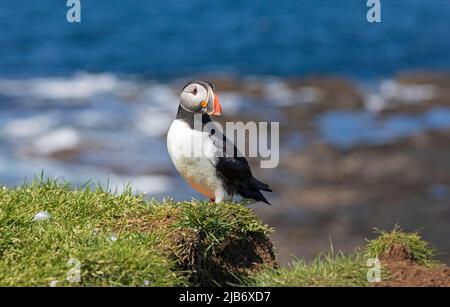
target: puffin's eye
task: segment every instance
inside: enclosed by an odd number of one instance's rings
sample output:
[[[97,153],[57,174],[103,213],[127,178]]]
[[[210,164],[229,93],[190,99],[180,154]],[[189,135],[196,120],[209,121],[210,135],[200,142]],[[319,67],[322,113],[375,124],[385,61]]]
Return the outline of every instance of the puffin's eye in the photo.
[[[191,92],[194,96],[197,95],[197,87],[195,86],[192,92]]]

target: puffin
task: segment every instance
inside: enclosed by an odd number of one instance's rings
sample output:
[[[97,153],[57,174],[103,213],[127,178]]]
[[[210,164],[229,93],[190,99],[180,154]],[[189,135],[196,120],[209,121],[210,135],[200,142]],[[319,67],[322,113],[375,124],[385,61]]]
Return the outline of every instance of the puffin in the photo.
[[[273,192],[269,186],[254,177],[246,158],[239,154],[235,145],[218,129],[204,129],[205,125],[215,125],[210,116],[222,116],[222,109],[219,98],[215,92],[215,86],[207,81],[197,80],[188,82],[182,89],[177,114],[169,129],[167,136],[167,147],[169,155],[176,169],[192,188],[216,203],[233,200],[235,196],[240,196],[244,199],[262,202],[271,205],[261,191]],[[233,146],[232,154],[227,154],[227,146]],[[193,154],[197,149],[199,154]]]

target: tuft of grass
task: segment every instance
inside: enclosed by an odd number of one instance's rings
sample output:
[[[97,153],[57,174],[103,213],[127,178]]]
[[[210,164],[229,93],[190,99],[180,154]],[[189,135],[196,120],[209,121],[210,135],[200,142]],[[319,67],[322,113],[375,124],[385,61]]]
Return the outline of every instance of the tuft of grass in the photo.
[[[234,203],[223,203],[219,205],[208,202],[201,202],[194,201],[177,204],[179,217],[172,227],[186,230],[197,238],[189,248],[182,253],[179,258],[187,259],[184,266],[196,273],[191,276],[192,285],[208,286],[233,284],[253,271],[259,270],[263,263],[267,265],[275,265],[275,258],[270,241],[267,236],[272,230],[266,225],[262,224],[260,220],[254,218],[254,212],[242,205]]]
[[[327,254],[321,255],[316,258],[310,263],[300,260],[293,262],[288,268],[270,269],[270,268],[252,277],[245,282],[247,286],[266,287],[310,287],[314,286],[323,287],[367,286],[368,284],[366,275],[367,271],[366,260],[358,251],[350,255],[345,255],[340,252],[335,255],[331,252]]]
[[[401,245],[407,250],[414,261],[421,265],[428,267],[436,265],[436,261],[432,260],[436,253],[435,249],[430,246],[428,242],[424,241],[418,232],[414,232],[408,233],[403,231],[399,225],[395,225],[393,229],[389,232],[375,228],[375,233],[379,236],[375,239],[367,241],[365,254],[369,257],[378,257],[392,250],[397,245]]]
[[[195,201],[179,204],[181,219],[173,226],[192,229],[205,239],[208,249],[218,246],[232,235],[245,235],[251,233],[261,233],[266,235],[273,231],[266,225],[262,224],[260,220],[254,218],[254,213],[249,209],[244,206],[234,203],[222,203],[219,205],[212,204],[209,202],[198,202]]]

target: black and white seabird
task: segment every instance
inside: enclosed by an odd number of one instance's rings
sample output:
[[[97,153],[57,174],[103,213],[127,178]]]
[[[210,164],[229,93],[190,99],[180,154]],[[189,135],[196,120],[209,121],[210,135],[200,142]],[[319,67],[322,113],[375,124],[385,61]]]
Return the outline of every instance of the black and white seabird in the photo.
[[[237,154],[236,146],[223,136],[213,130],[203,131],[204,124],[212,124],[210,116],[221,116],[221,107],[219,99],[214,91],[214,87],[211,83],[204,81],[191,81],[184,86],[180,96],[180,103],[177,115],[170,128],[167,137],[167,145],[169,154],[174,165],[183,178],[196,190],[207,197],[212,201],[218,203],[232,199],[236,194],[244,198],[269,203],[260,190],[272,192],[268,185],[261,182],[254,178],[246,158]],[[229,157],[225,155],[227,146],[234,146],[234,156]],[[201,118],[202,122],[199,130],[198,125],[194,124],[194,118]],[[201,155],[194,155],[193,152],[201,152]],[[200,149],[194,148],[202,145]]]

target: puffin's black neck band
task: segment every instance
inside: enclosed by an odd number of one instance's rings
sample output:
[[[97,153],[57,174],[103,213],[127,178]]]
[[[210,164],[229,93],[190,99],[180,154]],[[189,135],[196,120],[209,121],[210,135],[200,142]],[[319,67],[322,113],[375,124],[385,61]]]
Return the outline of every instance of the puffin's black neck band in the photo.
[[[195,113],[190,112],[186,110],[180,105],[178,109],[177,115],[176,118],[185,122],[192,128],[190,129],[194,129],[194,117]],[[207,123],[211,122],[211,119],[209,115],[207,114],[202,114],[202,129]]]

